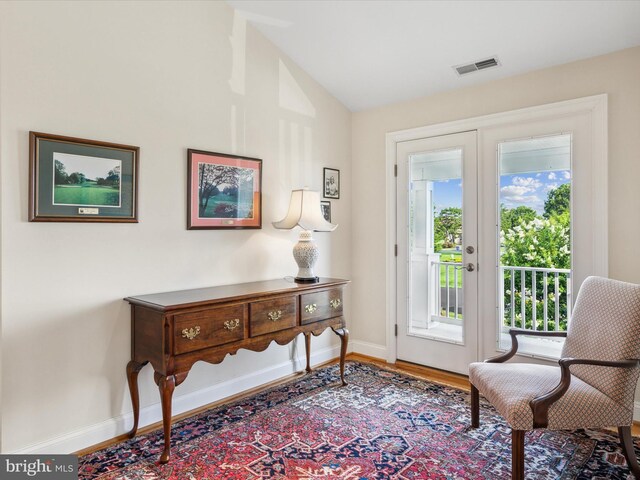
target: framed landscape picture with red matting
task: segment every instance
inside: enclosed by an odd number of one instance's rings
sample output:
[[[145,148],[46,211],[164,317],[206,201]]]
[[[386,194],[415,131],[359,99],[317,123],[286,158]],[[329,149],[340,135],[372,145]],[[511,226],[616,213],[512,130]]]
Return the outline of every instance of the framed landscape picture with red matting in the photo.
[[[262,176],[262,160],[254,158],[188,149],[188,196],[187,229],[231,229],[262,228],[261,184]]]

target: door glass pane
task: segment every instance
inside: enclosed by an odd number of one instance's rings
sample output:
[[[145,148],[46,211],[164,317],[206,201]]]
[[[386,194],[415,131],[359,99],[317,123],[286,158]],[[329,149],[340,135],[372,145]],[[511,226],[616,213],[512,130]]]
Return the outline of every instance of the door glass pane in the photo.
[[[499,143],[498,151],[499,171],[499,237],[500,252],[498,305],[500,306],[498,343],[500,349],[508,349],[512,343],[507,331],[512,327],[538,331],[565,331],[571,312],[571,134],[551,136]],[[522,352],[558,356],[562,340],[519,337]]]
[[[409,335],[462,344],[464,340],[462,252],[462,148],[414,154],[409,157],[410,180],[409,211],[409,302],[410,312],[408,326]]]

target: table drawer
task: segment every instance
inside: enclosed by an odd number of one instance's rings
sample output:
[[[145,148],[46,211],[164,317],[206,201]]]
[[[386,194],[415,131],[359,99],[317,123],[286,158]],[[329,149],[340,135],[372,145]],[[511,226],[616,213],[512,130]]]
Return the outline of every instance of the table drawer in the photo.
[[[175,315],[174,320],[174,354],[181,354],[244,339],[245,333],[245,327],[246,309],[245,305],[233,305],[235,306],[220,307],[204,311]]]
[[[301,324],[303,325],[330,318],[343,315],[343,311],[342,288],[336,288],[315,293],[310,293],[301,295]]]
[[[290,328],[296,326],[297,318],[297,297],[288,296],[255,302],[250,303],[250,336],[254,337],[268,333]]]

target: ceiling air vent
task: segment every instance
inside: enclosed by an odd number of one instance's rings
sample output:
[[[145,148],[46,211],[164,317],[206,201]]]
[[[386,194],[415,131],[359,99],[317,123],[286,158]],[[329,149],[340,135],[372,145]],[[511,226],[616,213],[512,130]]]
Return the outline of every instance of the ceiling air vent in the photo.
[[[495,56],[490,58],[467,64],[456,66],[453,67],[460,76],[464,75],[481,70],[489,68],[496,67],[500,65],[498,58]]]

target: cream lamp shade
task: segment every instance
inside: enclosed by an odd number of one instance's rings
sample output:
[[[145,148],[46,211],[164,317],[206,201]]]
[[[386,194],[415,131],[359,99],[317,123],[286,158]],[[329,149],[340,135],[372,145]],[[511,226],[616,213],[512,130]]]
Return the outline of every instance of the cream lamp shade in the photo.
[[[312,238],[312,231],[334,231],[338,226],[326,221],[322,214],[319,193],[305,188],[292,191],[289,208],[285,217],[277,222],[273,222],[273,226],[278,229],[292,229],[297,226],[302,227],[298,243],[294,246],[293,254],[299,269],[295,281],[301,283],[313,283],[319,280],[313,272],[313,267],[319,255],[318,249]]]
[[[320,231],[332,231],[336,229],[338,225],[334,225],[326,221],[323,216],[321,210],[319,192],[306,189],[292,190],[289,209],[285,218],[277,222],[273,222],[273,226],[278,229],[291,229],[299,225],[303,230]]]

